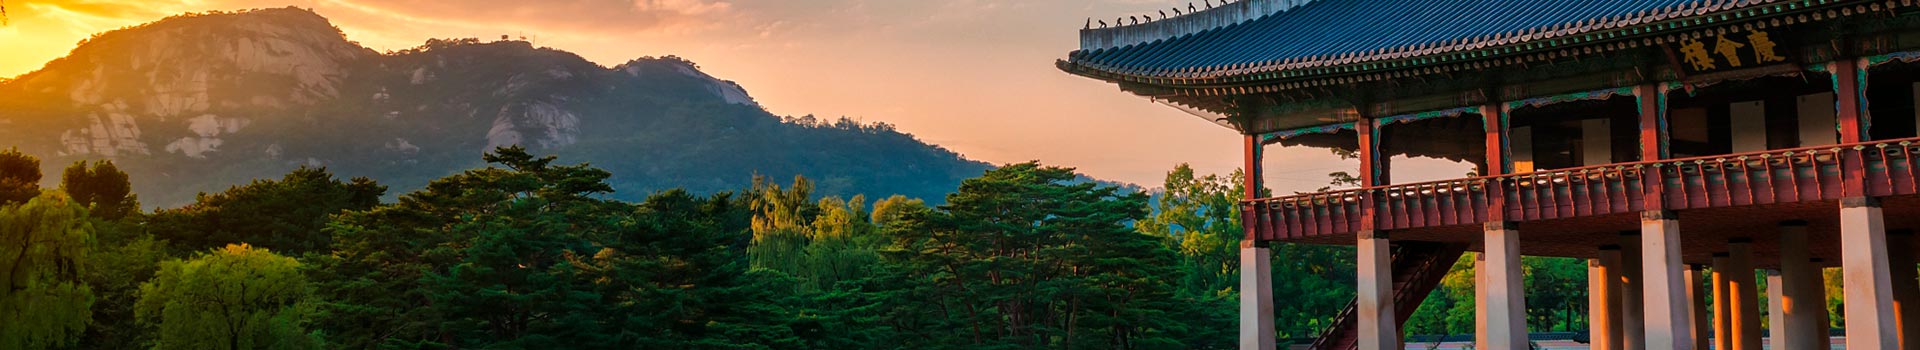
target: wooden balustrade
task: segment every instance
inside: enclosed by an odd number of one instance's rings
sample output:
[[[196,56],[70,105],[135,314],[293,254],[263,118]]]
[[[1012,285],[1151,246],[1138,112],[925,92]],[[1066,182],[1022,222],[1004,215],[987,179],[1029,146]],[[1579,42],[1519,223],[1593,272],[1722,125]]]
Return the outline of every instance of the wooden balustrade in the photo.
[[[1243,219],[1257,240],[1290,240],[1330,234],[1350,233],[1369,228],[1396,229],[1475,224],[1496,220],[1515,221],[1545,220],[1657,210],[1678,210],[1828,200],[1852,196],[1888,196],[1920,193],[1920,160],[1912,155],[1920,150],[1920,137],[1860,143],[1605,165],[1343,190],[1243,201]]]

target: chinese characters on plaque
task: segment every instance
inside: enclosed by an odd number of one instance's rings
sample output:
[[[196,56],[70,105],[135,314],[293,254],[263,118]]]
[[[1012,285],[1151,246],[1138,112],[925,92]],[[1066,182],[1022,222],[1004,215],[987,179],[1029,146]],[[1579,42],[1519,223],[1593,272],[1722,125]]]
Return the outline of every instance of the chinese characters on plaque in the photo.
[[[1742,33],[1730,33],[1683,40],[1677,43],[1677,64],[1690,73],[1696,73],[1748,68],[1787,62],[1786,58],[1780,55],[1778,45],[1766,31],[1751,31]]]

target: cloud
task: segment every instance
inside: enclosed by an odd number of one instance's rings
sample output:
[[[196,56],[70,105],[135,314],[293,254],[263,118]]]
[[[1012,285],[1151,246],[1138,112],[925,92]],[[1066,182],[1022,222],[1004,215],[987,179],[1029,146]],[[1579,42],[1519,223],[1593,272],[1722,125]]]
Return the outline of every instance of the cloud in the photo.
[[[634,9],[644,12],[651,12],[656,11],[676,13],[684,15],[702,15],[726,12],[731,9],[731,3],[722,1],[688,0],[633,0]]]
[[[712,27],[728,20],[727,15],[732,12],[732,4],[723,1],[705,0],[564,0],[546,1],[484,0],[464,1],[412,0],[371,1],[361,0],[322,0],[322,6],[335,5],[356,10],[364,14],[420,22],[471,28],[514,29],[535,29],[556,34],[623,34],[653,32],[689,32]]]
[[[163,16],[172,10],[184,7],[181,1],[155,1],[145,6],[133,6],[117,1],[85,0],[53,0],[21,3],[22,6],[17,6],[15,15],[32,15],[37,12],[44,11],[57,11],[104,19],[146,20],[156,16]],[[26,11],[17,11],[23,7]]]

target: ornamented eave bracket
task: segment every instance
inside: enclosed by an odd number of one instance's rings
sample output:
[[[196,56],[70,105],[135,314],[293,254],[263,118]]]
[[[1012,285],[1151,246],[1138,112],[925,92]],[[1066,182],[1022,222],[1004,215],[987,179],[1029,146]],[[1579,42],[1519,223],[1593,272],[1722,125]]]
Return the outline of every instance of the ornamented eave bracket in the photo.
[[[1304,135],[1319,134],[1336,134],[1342,131],[1356,130],[1356,122],[1346,122],[1280,131],[1267,133],[1260,136],[1260,141],[1263,145],[1275,143],[1285,140]]]
[[[1418,112],[1379,118],[1374,121],[1382,127],[1394,124],[1407,123],[1429,119],[1457,117],[1466,114],[1478,114],[1482,112],[1483,107],[1471,106]],[[1314,134],[1333,134],[1347,130],[1357,130],[1355,122],[1331,124],[1266,133],[1260,136],[1261,144],[1270,144],[1300,136]],[[1380,132],[1380,128],[1374,128],[1375,133]]]
[[[1504,112],[1510,112],[1518,109],[1530,107],[1539,107],[1561,103],[1594,100],[1604,100],[1619,96],[1633,96],[1633,87],[1628,87],[1615,88],[1573,93],[1525,99],[1503,103]]]

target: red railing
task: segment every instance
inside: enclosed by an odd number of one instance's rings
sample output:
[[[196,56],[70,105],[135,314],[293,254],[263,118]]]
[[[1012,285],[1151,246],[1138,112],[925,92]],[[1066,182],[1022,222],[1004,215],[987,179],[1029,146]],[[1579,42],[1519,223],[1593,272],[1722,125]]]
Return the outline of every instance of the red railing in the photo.
[[[1902,139],[1735,154],[1626,163],[1345,190],[1243,201],[1243,219],[1258,240],[1286,240],[1372,229],[1397,229],[1474,224],[1497,220],[1514,221],[1544,220],[1656,210],[1677,210],[1827,200],[1853,196],[1888,196],[1920,193],[1920,181],[1916,181],[1920,160],[1911,155],[1920,151],[1920,138]]]

